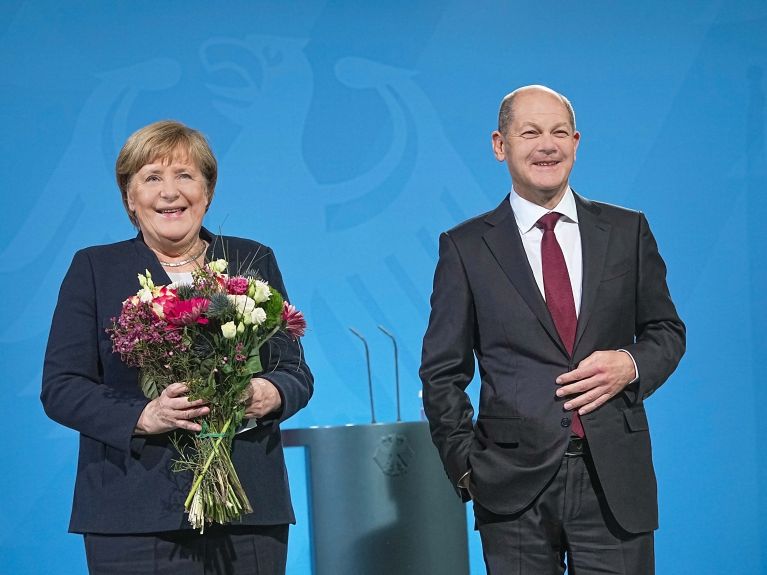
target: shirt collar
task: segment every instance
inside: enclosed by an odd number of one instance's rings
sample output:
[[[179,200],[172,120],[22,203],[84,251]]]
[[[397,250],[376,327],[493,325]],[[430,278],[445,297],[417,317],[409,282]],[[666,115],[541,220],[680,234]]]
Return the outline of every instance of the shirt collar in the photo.
[[[512,186],[510,197],[510,202],[515,218],[516,222],[521,234],[525,234],[531,230],[539,219],[546,214],[552,211],[560,213],[568,220],[578,224],[577,208],[572,190],[569,186],[562,198],[556,207],[550,210],[527,200],[518,195]]]

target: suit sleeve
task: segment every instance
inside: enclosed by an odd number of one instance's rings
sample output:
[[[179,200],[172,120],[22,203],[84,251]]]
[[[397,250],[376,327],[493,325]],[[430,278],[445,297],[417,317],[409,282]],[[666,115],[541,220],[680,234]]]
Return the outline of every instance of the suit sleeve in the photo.
[[[99,355],[100,336],[96,310],[97,296],[91,262],[86,252],[81,251],[76,254],[62,284],[53,318],[44,361],[41,400],[47,415],[53,420],[118,450],[128,451],[131,447],[132,434],[136,423],[148,400],[140,395],[121,392],[104,380]]]
[[[657,245],[644,214],[640,214],[637,261],[638,270],[636,300],[635,343],[624,347],[633,357],[637,365],[639,375],[637,401],[641,401],[647,398],[661,386],[676,368],[685,350],[685,326],[679,317],[670,295],[666,280],[666,266],[659,253]]]
[[[313,376],[305,360],[303,348],[300,342],[288,334],[280,331],[270,339],[266,347],[266,355],[262,357],[265,372],[259,376],[270,381],[279,391],[282,401],[281,409],[275,414],[263,418],[263,423],[275,422],[279,423],[284,421],[306,406],[313,393]],[[270,251],[266,267],[265,278],[273,288],[282,294],[285,300],[289,301],[285,286],[273,252]]]
[[[429,422],[433,440],[438,450],[448,476],[454,487],[469,468],[469,450],[474,436],[472,421],[474,411],[465,390],[474,375],[474,344],[476,321],[473,298],[465,268],[453,239],[448,234],[441,234],[439,260],[436,268],[431,303],[431,313],[428,327],[424,338],[420,374],[423,385],[424,410]]]

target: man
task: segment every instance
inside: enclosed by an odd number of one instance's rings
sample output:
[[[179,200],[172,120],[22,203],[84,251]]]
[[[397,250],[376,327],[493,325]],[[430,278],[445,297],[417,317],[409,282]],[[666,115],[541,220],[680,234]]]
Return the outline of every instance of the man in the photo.
[[[434,439],[449,478],[466,500],[472,498],[488,574],[561,575],[567,563],[571,575],[654,573],[653,532],[657,527],[657,495],[647,420],[643,403],[673,372],[685,349],[685,329],[670,298],[665,278],[665,267],[643,213],[588,200],[574,193],[568,183],[580,138],[572,106],[565,97],[543,86],[524,86],[505,97],[501,105],[498,130],[491,135],[495,158],[508,164],[513,189],[497,208],[441,235],[428,330],[424,338],[421,374],[424,387],[424,405]],[[475,426],[472,422],[474,411],[465,390],[473,376],[476,355],[481,377],[479,414]]]

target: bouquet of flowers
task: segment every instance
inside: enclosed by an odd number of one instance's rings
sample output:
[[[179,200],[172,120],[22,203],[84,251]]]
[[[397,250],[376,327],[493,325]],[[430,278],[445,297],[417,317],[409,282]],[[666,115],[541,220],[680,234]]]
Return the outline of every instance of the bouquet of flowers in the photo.
[[[179,454],[173,471],[191,470],[194,479],[185,503],[190,524],[201,532],[210,523],[228,524],[253,510],[231,460],[231,448],[235,431],[243,420],[245,409],[243,398],[252,377],[262,371],[259,349],[274,335],[282,330],[295,338],[303,336],[306,326],[303,314],[283,299],[282,295],[267,283],[251,275],[227,276],[227,261],[219,258],[192,272],[191,285],[155,286],[149,271],[138,276],[141,289],[123,303],[121,313],[109,330],[114,349],[128,365],[140,368],[140,383],[143,393],[150,399],[158,397],[166,387],[175,382],[185,382],[189,389],[189,400],[204,399],[211,410],[200,421],[203,430],[194,436],[177,433],[172,440]]]

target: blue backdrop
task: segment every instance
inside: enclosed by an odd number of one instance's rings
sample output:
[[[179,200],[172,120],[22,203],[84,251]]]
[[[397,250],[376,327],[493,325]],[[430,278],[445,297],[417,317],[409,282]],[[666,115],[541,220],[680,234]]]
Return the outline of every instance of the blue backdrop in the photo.
[[[677,373],[648,403],[660,486],[661,528],[656,535],[659,574],[767,574],[767,464],[757,436],[763,422],[767,266],[760,260],[766,246],[767,4],[758,0],[619,3],[430,2],[226,2],[58,2],[6,0],[0,4],[0,69],[1,169],[0,292],[7,317],[0,325],[5,396],[0,412],[4,428],[0,522],[0,571],[13,574],[68,574],[85,572],[81,539],[66,533],[77,453],[76,434],[47,420],[38,402],[43,349],[59,283],[76,248],[133,236],[113,179],[113,161],[127,134],[152,121],[173,117],[207,133],[220,161],[220,180],[206,226],[229,234],[255,238],[274,247],[293,301],[306,311],[311,329],[305,340],[307,357],[316,375],[316,394],[309,407],[288,423],[293,426],[363,422],[368,418],[364,360],[360,343],[346,328],[352,325],[370,337],[379,418],[395,419],[389,342],[375,327],[386,325],[400,340],[404,418],[420,417],[417,370],[439,232],[470,216],[494,207],[509,190],[508,173],[491,157],[490,138],[501,96],[519,85],[542,82],[568,95],[576,107],[582,139],[572,185],[584,195],[646,211],[668,265],[671,290],[689,330],[689,350]],[[288,461],[300,524],[291,533],[289,574],[310,572],[303,455],[291,452]],[[472,574],[484,573],[477,537],[470,533]]]

